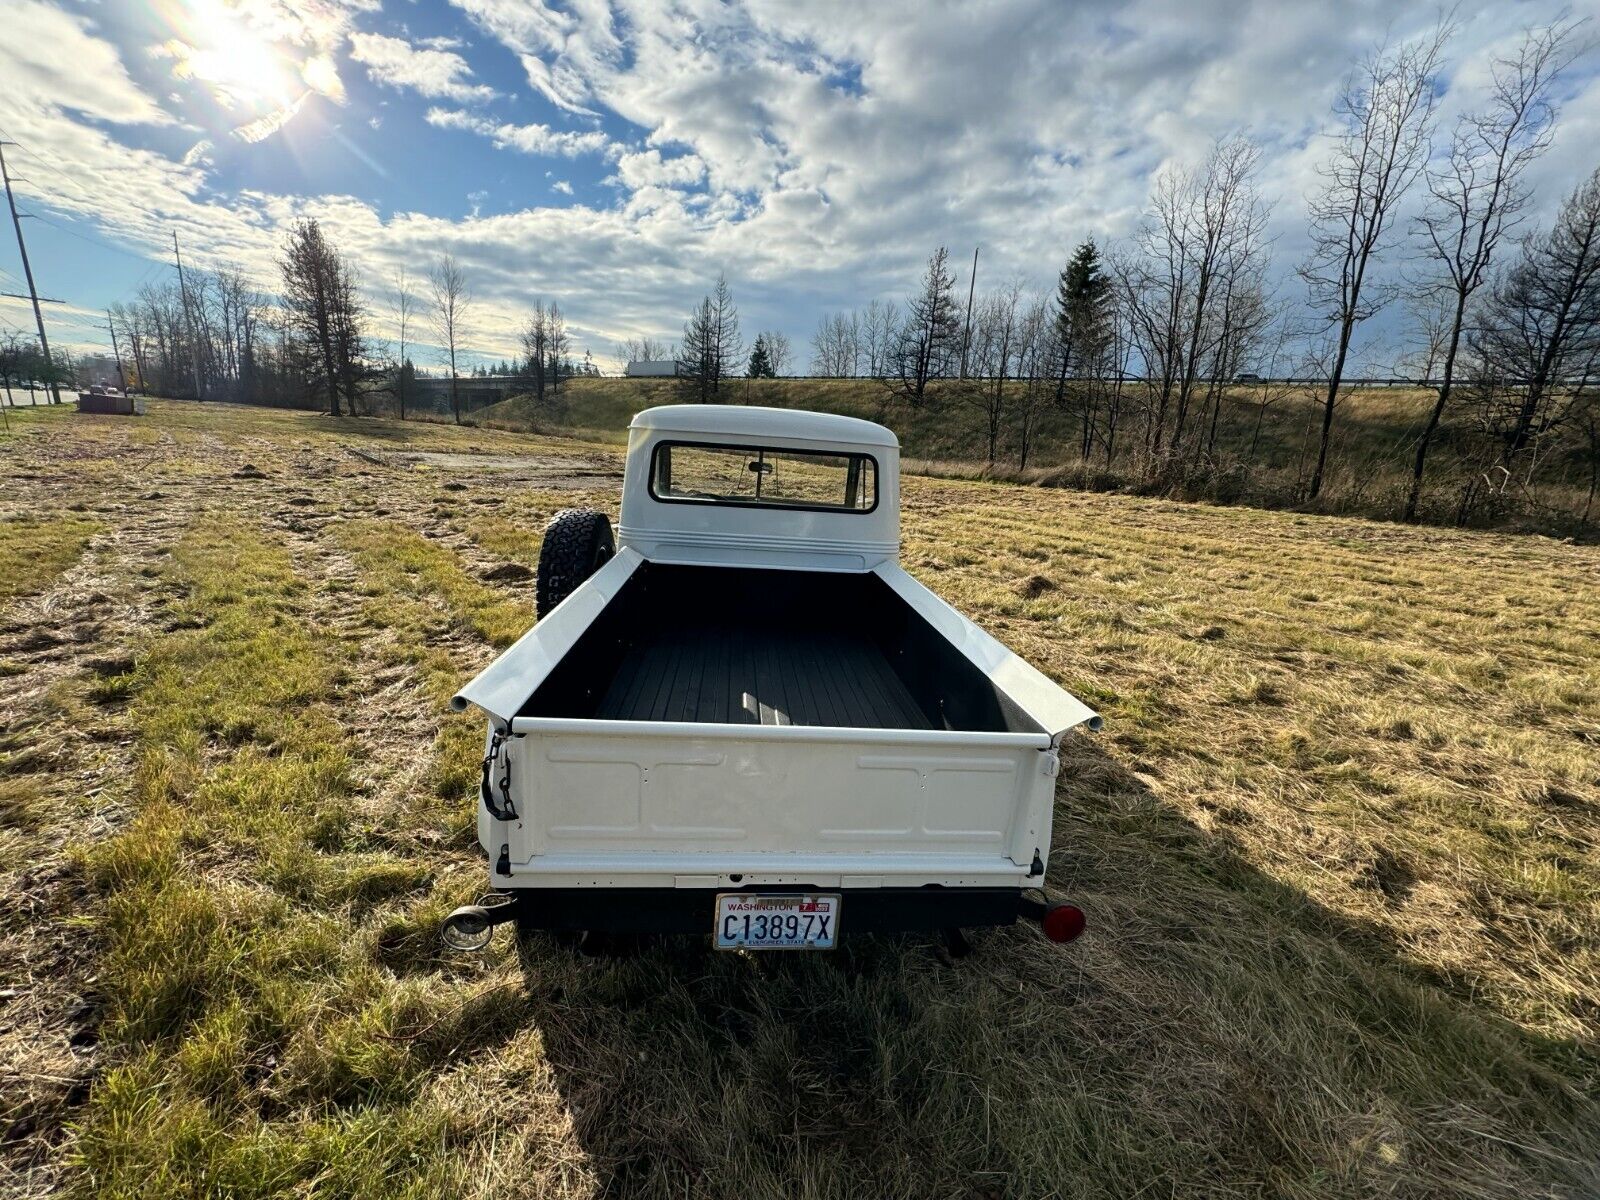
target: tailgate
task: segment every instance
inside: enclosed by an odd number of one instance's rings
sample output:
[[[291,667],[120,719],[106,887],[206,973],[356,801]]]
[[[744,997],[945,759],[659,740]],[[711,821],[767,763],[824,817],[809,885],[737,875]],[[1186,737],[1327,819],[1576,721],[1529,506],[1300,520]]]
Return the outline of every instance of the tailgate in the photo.
[[[911,886],[926,882],[974,885],[1017,885],[1028,876],[1036,852],[1048,852],[1056,760],[1048,735],[516,718],[510,743],[511,793],[520,819],[505,826],[513,875],[519,885],[713,886],[729,873],[743,874],[745,883],[808,881],[824,885]]]

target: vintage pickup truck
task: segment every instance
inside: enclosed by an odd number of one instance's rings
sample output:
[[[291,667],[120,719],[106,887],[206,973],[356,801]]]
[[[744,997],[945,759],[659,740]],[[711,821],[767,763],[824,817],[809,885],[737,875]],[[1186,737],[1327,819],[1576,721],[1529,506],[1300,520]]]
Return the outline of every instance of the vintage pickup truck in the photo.
[[[546,528],[537,583],[538,625],[456,694],[454,707],[477,706],[489,720],[477,824],[494,895],[447,918],[446,942],[475,949],[501,921],[555,934],[665,932],[709,934],[720,949],[832,948],[841,934],[928,930],[960,940],[960,928],[1036,919],[1052,940],[1069,941],[1084,928],[1080,909],[1043,899],[1060,741],[1072,730],[1099,727],[1098,715],[955,611],[899,566],[899,443],[887,428],[851,417],[780,409],[686,405],[644,410],[631,423],[617,539],[605,515],[587,509],[565,510]]]

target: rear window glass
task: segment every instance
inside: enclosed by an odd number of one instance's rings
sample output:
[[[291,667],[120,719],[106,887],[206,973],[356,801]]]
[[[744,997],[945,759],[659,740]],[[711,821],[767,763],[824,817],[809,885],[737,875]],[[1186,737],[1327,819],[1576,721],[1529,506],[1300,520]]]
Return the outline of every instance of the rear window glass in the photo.
[[[814,453],[771,448],[664,442],[655,448],[651,477],[651,494],[660,501],[718,503],[765,507],[818,509],[868,512],[877,504],[876,463],[867,455]]]

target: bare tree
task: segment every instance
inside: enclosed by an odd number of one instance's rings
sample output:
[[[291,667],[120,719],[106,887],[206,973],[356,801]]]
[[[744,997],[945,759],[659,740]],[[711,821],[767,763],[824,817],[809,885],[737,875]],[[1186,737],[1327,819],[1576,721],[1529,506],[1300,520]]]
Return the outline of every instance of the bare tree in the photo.
[[[811,340],[813,352],[811,374],[822,377],[852,377],[859,373],[861,355],[861,321],[856,313],[838,312],[823,315]]]
[[[1485,109],[1459,118],[1446,157],[1426,173],[1430,199],[1418,222],[1420,236],[1439,273],[1428,290],[1443,299],[1446,318],[1437,366],[1441,374],[1436,397],[1416,447],[1411,481],[1403,513],[1405,521],[1415,521],[1430,444],[1450,400],[1467,311],[1503,238],[1519,224],[1530,193],[1523,179],[1525,169],[1550,145],[1556,113],[1550,94],[1555,77],[1572,60],[1571,45],[1575,24],[1563,22],[1527,32],[1515,55],[1493,63],[1491,97]]]
[[[882,378],[888,369],[888,360],[898,329],[898,318],[893,304],[874,298],[862,311],[860,322],[862,356],[864,357],[867,374],[875,378]]]
[[[634,362],[659,361],[676,358],[676,350],[672,345],[647,336],[626,339],[616,347],[615,354],[619,364],[619,369],[625,369],[627,365]]]
[[[1008,397],[1007,382],[1019,353],[1019,308],[1021,301],[1021,282],[1014,280],[997,291],[982,298],[974,307],[976,329],[969,347],[969,377],[954,387],[954,395],[961,403],[978,411],[982,419],[987,451],[987,461],[991,467],[996,459],[999,435],[1007,414]]]
[[[1182,443],[1197,380],[1207,365],[1212,365],[1213,386],[1216,378],[1213,356],[1235,330],[1230,329],[1231,305],[1242,292],[1241,281],[1258,269],[1267,212],[1256,193],[1253,179],[1260,159],[1260,148],[1242,136],[1220,141],[1188,186],[1186,210],[1181,217],[1193,291],[1178,383],[1173,442],[1175,449]]]
[[[533,381],[535,406],[543,406],[547,384],[547,371],[550,355],[550,336],[549,317],[542,299],[537,299],[532,313],[520,337],[525,359],[524,371]]]
[[[440,346],[446,351],[451,373],[450,389],[452,413],[457,425],[462,421],[457,376],[457,356],[463,324],[473,300],[464,275],[452,255],[447,253],[441,257],[431,272],[429,278],[432,297],[432,320]]]
[[[396,273],[389,301],[390,313],[398,332],[397,378],[396,383],[399,417],[403,422],[405,418],[406,390],[408,367],[408,348],[411,322],[415,311],[416,299],[410,289],[410,282],[406,268],[402,266]]]
[[[116,323],[134,361],[136,381],[140,390],[148,391],[151,386],[146,359],[146,326],[143,306],[139,303],[127,304],[118,302],[111,306],[111,316]]]
[[[1339,391],[1356,326],[1383,308],[1396,295],[1396,286],[1369,278],[1370,269],[1385,250],[1396,208],[1427,163],[1440,61],[1452,30],[1448,22],[1441,22],[1427,38],[1392,50],[1382,46],[1367,57],[1346,82],[1334,110],[1342,127],[1328,163],[1322,168],[1322,188],[1311,200],[1311,256],[1300,270],[1323,323],[1334,335],[1317,457],[1309,491],[1313,498],[1321,492]]]
[[[1480,384],[1485,428],[1500,444],[1500,478],[1506,482],[1519,456],[1529,460],[1522,473],[1524,485],[1531,482],[1539,441],[1560,427],[1591,399],[1592,386],[1600,372],[1600,172],[1598,168],[1565,202],[1551,230],[1526,241],[1522,255],[1497,284],[1470,340],[1484,373]]]
[[[1012,402],[1014,429],[1019,471],[1026,470],[1039,419],[1051,399],[1049,383],[1053,359],[1049,303],[1043,295],[1036,295],[1027,301],[1018,318],[1016,364],[1020,380],[1018,392]]]
[[[1184,315],[1189,304],[1190,288],[1186,213],[1190,191],[1187,172],[1165,171],[1156,179],[1147,216],[1135,233],[1130,251],[1110,256],[1112,271],[1118,281],[1150,392],[1145,414],[1144,453],[1153,462],[1161,453],[1168,410],[1182,368]]]
[[[548,330],[548,364],[550,388],[553,393],[559,391],[560,381],[563,371],[570,372],[569,358],[571,346],[565,318],[556,301],[552,300],[546,314]]]

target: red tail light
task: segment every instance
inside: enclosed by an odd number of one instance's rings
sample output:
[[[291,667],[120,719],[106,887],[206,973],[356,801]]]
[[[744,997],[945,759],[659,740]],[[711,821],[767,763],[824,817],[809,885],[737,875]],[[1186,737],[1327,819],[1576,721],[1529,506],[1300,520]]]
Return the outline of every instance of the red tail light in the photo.
[[[1045,936],[1054,942],[1062,943],[1070,942],[1082,934],[1086,927],[1086,917],[1083,911],[1075,905],[1062,903],[1053,905],[1047,910],[1042,920],[1042,928]]]

